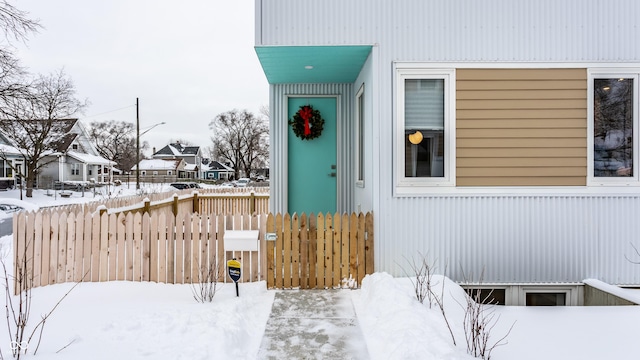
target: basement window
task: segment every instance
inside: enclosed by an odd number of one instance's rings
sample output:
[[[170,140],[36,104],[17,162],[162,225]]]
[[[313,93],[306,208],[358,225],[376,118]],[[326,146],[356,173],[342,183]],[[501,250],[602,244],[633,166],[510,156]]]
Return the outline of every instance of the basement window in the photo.
[[[475,301],[484,304],[502,305],[506,305],[506,289],[502,288],[466,288],[465,290],[470,297]]]
[[[527,292],[525,296],[526,306],[566,306],[567,293],[563,292]]]

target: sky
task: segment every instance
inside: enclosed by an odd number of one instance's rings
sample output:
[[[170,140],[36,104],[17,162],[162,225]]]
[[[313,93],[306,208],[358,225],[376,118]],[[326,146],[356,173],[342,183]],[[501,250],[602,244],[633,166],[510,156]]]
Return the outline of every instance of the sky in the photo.
[[[30,18],[39,20],[43,28],[36,34],[30,35],[26,44],[15,44],[22,63],[33,74],[50,74],[62,68],[73,79],[79,99],[87,99],[91,104],[78,117],[87,126],[94,121],[115,121],[136,122],[136,98],[139,98],[139,114],[141,133],[158,123],[165,122],[141,136],[141,141],[147,141],[151,148],[159,149],[173,140],[181,140],[204,147],[210,147],[212,133],[207,126],[216,115],[234,109],[246,109],[255,114],[259,113],[260,107],[268,105],[268,85],[254,50],[254,0],[217,1],[201,0],[168,1],[164,0],[115,0],[103,1],[69,0],[44,1],[40,0],[10,0],[17,8],[29,12]]]

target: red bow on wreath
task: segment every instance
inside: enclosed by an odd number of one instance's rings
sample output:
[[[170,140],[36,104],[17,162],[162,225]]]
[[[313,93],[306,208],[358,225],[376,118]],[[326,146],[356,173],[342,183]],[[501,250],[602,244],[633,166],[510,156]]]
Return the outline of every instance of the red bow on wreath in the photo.
[[[310,120],[312,115],[312,111],[310,107],[308,106],[304,106],[300,109],[299,113],[302,118],[304,121],[304,135],[307,136],[311,134],[310,125]]]

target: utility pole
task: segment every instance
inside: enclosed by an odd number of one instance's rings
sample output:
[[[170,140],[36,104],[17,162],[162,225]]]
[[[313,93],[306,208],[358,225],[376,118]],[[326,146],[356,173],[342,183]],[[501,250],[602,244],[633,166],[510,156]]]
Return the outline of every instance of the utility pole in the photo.
[[[139,100],[140,99],[136,98],[136,190],[140,190],[140,169],[139,165],[140,161],[140,133],[139,110]]]

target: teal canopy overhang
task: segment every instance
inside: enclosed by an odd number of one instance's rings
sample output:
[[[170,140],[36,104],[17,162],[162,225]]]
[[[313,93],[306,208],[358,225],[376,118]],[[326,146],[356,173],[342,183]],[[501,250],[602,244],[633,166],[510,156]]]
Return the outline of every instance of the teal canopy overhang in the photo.
[[[359,45],[352,46],[256,46],[255,49],[269,84],[304,83],[354,83],[373,46]]]

